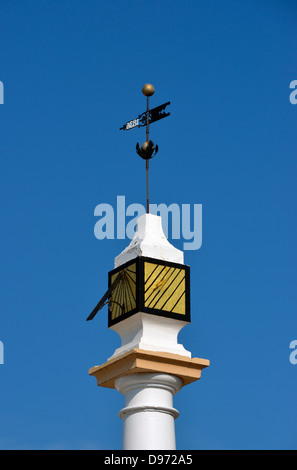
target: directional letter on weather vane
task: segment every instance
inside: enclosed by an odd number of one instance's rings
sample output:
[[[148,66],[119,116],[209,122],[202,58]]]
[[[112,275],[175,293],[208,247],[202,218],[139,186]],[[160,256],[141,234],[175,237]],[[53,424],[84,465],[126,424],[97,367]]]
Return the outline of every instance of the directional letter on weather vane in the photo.
[[[136,151],[138,155],[142,158],[146,160],[146,168],[147,190],[147,213],[149,213],[149,172],[148,174],[149,166],[149,161],[158,151],[158,145],[155,146],[153,142],[149,138],[149,125],[170,115],[170,113],[166,113],[165,109],[171,102],[167,102],[157,107],[150,110],[149,107],[149,97],[153,95],[155,91],[154,85],[149,84],[145,84],[142,89],[143,94],[147,97],[147,110],[141,114],[136,118],[125,123],[119,130],[128,130],[132,129],[136,127],[142,127],[146,126],[146,141],[140,146],[138,142],[136,146]]]

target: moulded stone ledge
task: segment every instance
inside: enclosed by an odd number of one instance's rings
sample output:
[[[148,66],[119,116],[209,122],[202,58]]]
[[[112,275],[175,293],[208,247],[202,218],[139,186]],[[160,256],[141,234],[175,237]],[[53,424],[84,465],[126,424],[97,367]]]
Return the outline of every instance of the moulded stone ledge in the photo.
[[[98,386],[110,388],[115,388],[115,380],[125,375],[139,373],[166,373],[180,378],[184,386],[200,379],[202,370],[210,365],[209,360],[200,358],[192,358],[175,354],[164,352],[143,350],[135,348],[119,356],[112,358],[102,365],[93,367],[89,369],[89,374],[96,378]]]

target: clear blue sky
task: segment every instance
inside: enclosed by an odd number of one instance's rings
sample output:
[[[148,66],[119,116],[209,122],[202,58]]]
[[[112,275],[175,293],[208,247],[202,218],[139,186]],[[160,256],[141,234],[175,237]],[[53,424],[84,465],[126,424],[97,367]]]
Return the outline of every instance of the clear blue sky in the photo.
[[[296,169],[297,107],[289,102],[289,83],[297,78],[297,5],[295,0],[208,0],[107,1],[99,0],[28,1],[2,0],[0,6],[0,81],[4,83],[5,102],[0,107],[1,274],[0,339],[4,346],[4,364],[0,365],[0,449],[121,449],[122,423],[117,414],[125,402],[117,391],[97,387],[95,379],[88,376],[88,368],[105,362],[119,344],[119,336],[108,329],[106,308],[91,323],[84,320],[106,289],[108,271],[113,268],[114,259],[130,240],[97,240],[94,235],[94,208],[101,203],[115,204],[117,195],[125,195],[127,204],[145,202],[145,165],[135,153],[135,143],[145,141],[145,130],[118,131],[120,126],[146,109],[141,85],[150,81],[156,88],[152,106],[170,101],[171,116],[150,127],[153,140],[159,145],[159,154],[151,163],[151,203],[203,204],[203,246],[197,251],[185,251],[185,262],[191,266],[191,293],[192,323],[181,331],[180,342],[196,357],[209,358],[212,364],[203,374],[202,379],[178,392],[174,404],[181,414],[175,423],[178,449],[297,449],[296,365],[290,364],[290,342],[297,339],[296,300]],[[176,239],[175,246],[181,249],[182,242]]]

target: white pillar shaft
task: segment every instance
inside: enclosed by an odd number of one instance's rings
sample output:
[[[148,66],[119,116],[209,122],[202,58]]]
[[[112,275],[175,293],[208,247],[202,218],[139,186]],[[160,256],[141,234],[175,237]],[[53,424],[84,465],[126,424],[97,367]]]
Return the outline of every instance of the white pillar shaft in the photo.
[[[173,408],[173,395],[179,391],[182,386],[181,380],[177,377],[166,374],[161,374],[139,373],[124,376],[116,380],[115,385],[117,389],[125,396],[125,407],[120,412],[120,416],[123,420],[123,450],[176,450],[175,435],[175,425],[174,420],[179,414],[177,410]]]

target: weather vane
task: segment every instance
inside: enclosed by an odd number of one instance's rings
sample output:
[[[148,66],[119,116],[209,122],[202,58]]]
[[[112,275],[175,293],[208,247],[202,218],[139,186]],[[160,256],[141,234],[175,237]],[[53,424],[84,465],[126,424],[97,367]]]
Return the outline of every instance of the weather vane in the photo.
[[[142,89],[142,93],[147,97],[147,109],[135,119],[129,121],[120,128],[120,130],[129,130],[138,127],[142,127],[146,126],[146,141],[140,146],[137,142],[136,149],[137,154],[146,161],[147,200],[147,213],[149,213],[149,161],[158,151],[158,146],[154,144],[152,140],[149,140],[149,125],[170,115],[170,113],[166,113],[165,108],[171,103],[168,102],[150,110],[149,107],[149,97],[155,93],[155,89],[153,85],[149,84],[145,84]],[[120,317],[125,314],[125,308],[128,308],[123,299],[125,298],[129,305],[127,291],[133,296],[129,300],[134,299],[134,290],[131,294],[131,275],[131,271],[128,267],[126,270],[122,271],[114,277],[110,276],[109,283],[109,288],[105,294],[87,318],[87,321],[92,320],[98,312],[103,306],[108,305],[110,310],[108,311],[112,311],[112,306],[117,309]],[[120,293],[120,298],[112,299],[112,296],[115,291]]]
[[[146,171],[147,193],[147,213],[149,213],[149,161],[152,157],[156,155],[158,151],[158,145],[155,145],[153,141],[149,139],[149,125],[153,123],[170,115],[170,113],[166,113],[165,109],[171,102],[164,103],[164,104],[150,110],[149,107],[149,97],[155,93],[155,89],[153,85],[149,84],[145,84],[142,89],[142,93],[147,97],[147,110],[138,116],[138,117],[127,122],[119,130],[129,130],[138,127],[142,127],[146,126],[146,141],[140,146],[138,142],[136,146],[136,151],[138,155],[142,158],[146,160]]]

